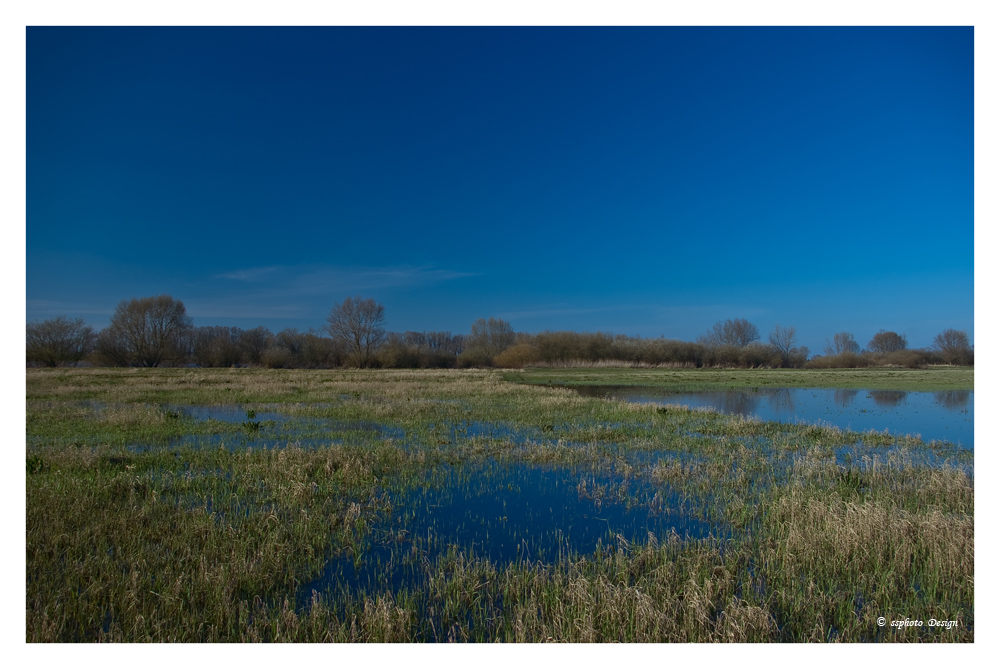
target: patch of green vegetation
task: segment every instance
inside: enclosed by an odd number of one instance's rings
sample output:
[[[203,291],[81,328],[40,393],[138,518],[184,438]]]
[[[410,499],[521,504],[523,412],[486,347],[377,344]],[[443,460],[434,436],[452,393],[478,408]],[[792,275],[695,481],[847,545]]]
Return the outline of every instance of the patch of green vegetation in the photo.
[[[882,368],[850,369],[762,369],[756,370],[722,369],[622,368],[531,368],[503,372],[503,379],[513,382],[532,385],[577,386],[627,386],[664,388],[681,392],[718,389],[769,388],[858,388],[879,390],[932,391],[955,390],[974,390],[974,367],[938,366],[925,369]]]
[[[162,445],[188,435],[206,435],[237,431],[239,427],[218,421],[198,422],[181,416],[178,412],[158,406],[139,403],[99,404],[94,405],[71,402],[28,402],[31,406],[26,418],[28,445],[58,447],[69,445],[77,447],[102,445],[123,446],[130,444]]]
[[[26,437],[26,636],[28,641],[645,641],[974,641],[974,484],[973,453],[912,438],[747,420],[719,414],[585,397],[569,389],[508,383],[493,371],[217,370],[28,370]],[[498,561],[462,541],[456,528],[434,524],[434,506],[460,505],[457,486],[497,496],[522,494],[507,478],[490,476],[510,470],[570,470],[580,483],[558,493],[574,504],[640,509],[652,515],[677,513],[713,528],[709,536],[693,538],[665,529],[630,539],[609,526],[607,540],[587,552],[553,546],[544,557]],[[350,571],[372,568],[373,579],[302,592],[340,560]],[[236,422],[198,421],[175,409],[187,405],[236,406]],[[879,627],[876,617],[956,620],[953,629]],[[551,540],[551,530],[524,527],[525,546]],[[281,424],[257,419],[265,411],[283,415]]]

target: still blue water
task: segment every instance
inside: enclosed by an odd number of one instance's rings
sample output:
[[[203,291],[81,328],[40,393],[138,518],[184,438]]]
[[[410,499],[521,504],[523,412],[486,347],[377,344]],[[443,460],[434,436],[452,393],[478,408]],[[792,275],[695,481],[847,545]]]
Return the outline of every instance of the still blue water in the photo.
[[[971,450],[974,445],[974,391],[921,392],[877,390],[813,388],[799,388],[743,390],[720,390],[678,393],[649,388],[604,386],[577,389],[584,395],[607,397],[633,402],[708,408],[724,413],[787,423],[825,424],[852,431],[887,431],[895,435],[918,435],[925,441],[948,441]]]
[[[566,466],[502,465],[489,461],[445,468],[444,478],[434,487],[420,487],[390,495],[394,513],[371,529],[373,540],[354,556],[349,553],[329,560],[320,576],[298,589],[298,607],[308,607],[313,590],[322,593],[392,590],[415,587],[426,579],[424,558],[437,559],[454,546],[469,556],[488,559],[498,564],[525,561],[555,561],[560,555],[575,553],[590,554],[598,547],[649,541],[653,537],[703,538],[710,535],[725,536],[729,529],[711,524],[686,511],[684,499],[668,486],[641,479],[624,480],[610,471],[598,472]]]

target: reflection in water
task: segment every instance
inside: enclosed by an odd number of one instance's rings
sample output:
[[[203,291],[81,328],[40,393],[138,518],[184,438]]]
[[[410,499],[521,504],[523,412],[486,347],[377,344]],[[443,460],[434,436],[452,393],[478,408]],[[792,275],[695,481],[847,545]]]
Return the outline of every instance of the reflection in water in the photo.
[[[964,409],[968,406],[971,392],[967,390],[952,390],[948,391],[934,393],[935,401],[946,409],[955,410]]]
[[[755,414],[760,401],[760,396],[756,394],[742,391],[722,391],[715,394],[714,398],[721,411],[732,414],[739,414],[745,416],[751,416]]]
[[[834,389],[834,401],[838,406],[847,407],[854,403],[856,396],[860,390],[857,389]]]
[[[974,437],[974,392],[966,390],[933,393],[912,391],[811,388],[764,388],[760,389],[692,392],[677,392],[659,388],[594,386],[576,388],[582,395],[617,398],[632,402],[648,402],[710,408],[720,412],[783,422],[821,423],[857,432],[872,430],[900,435],[918,435],[925,441],[936,440],[947,441],[972,449]]]
[[[794,403],[790,389],[776,389],[767,393],[768,400],[771,408],[775,413],[779,413],[794,410]]]
[[[873,390],[868,393],[877,406],[885,408],[898,406],[906,399],[907,391],[891,390]]]
[[[454,548],[499,564],[529,560],[555,560],[565,553],[591,554],[597,547],[646,540],[651,536],[705,537],[726,535],[727,527],[711,524],[685,509],[687,499],[668,485],[637,476],[623,482],[610,472],[597,472],[570,467],[544,467],[520,464],[508,466],[489,461],[458,466],[446,466],[436,471],[436,484],[390,494],[393,508],[406,510],[405,514],[392,513],[372,525],[371,544],[341,554],[328,561],[321,575],[299,589],[298,605],[307,608],[313,591],[349,595],[365,588],[414,589],[427,579],[426,565]]]

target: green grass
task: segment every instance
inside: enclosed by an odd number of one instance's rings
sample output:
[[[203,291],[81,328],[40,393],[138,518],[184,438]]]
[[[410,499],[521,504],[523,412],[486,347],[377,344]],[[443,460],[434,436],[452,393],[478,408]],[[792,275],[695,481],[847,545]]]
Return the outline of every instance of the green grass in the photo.
[[[634,386],[661,387],[679,391],[690,391],[755,387],[788,388],[859,388],[879,390],[934,391],[974,389],[974,369],[970,367],[949,367],[941,366],[924,369],[906,369],[896,368],[823,370],[791,369],[740,370],[734,369],[580,368],[531,368],[503,372],[503,379],[514,382],[533,385],[580,386]]]
[[[626,641],[974,641],[974,480],[972,453],[914,439],[812,426],[760,422],[717,414],[582,397],[572,390],[510,383],[493,371],[193,370],[32,370],[27,371],[26,462],[26,637],[28,641]],[[493,560],[433,523],[433,505],[462,505],[465,494],[515,495],[511,471],[566,472],[578,484],[557,494],[585,509],[633,508],[682,515],[715,529],[701,538],[682,538],[667,528],[629,539],[611,529],[598,548],[579,552],[553,547],[541,557]],[[334,563],[362,567],[377,554],[410,576],[397,588],[383,578],[311,594],[303,589]],[[194,421],[171,409],[179,405],[240,405],[239,422]],[[958,620],[955,629],[878,627],[877,617]],[[550,531],[525,528],[527,543],[552,543]],[[270,410],[288,418],[279,425],[260,419]],[[249,448],[258,439],[271,439],[275,448]]]

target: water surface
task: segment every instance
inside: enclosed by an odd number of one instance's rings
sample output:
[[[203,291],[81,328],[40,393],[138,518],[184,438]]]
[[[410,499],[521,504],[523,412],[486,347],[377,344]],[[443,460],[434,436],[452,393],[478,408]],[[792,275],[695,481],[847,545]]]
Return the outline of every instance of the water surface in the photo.
[[[423,582],[425,566],[453,549],[500,564],[527,561],[553,561],[567,554],[590,554],[599,546],[617,546],[675,534],[683,539],[725,535],[727,528],[709,523],[691,514],[681,496],[668,486],[641,479],[623,480],[620,475],[577,467],[518,464],[504,465],[488,461],[446,467],[438,484],[389,494],[393,512],[371,530],[373,539],[354,555],[348,553],[329,559],[321,575],[298,590],[298,606],[307,607],[313,591],[325,593],[389,590],[396,592],[405,587],[412,588]]]
[[[965,390],[936,392],[816,388],[768,388],[737,390],[717,390],[680,393],[646,387],[584,386],[576,388],[582,395],[614,398],[630,402],[707,408],[724,413],[787,423],[825,424],[852,431],[887,431],[895,435],[918,435],[925,441],[948,441],[971,450],[974,444],[974,392]]]

